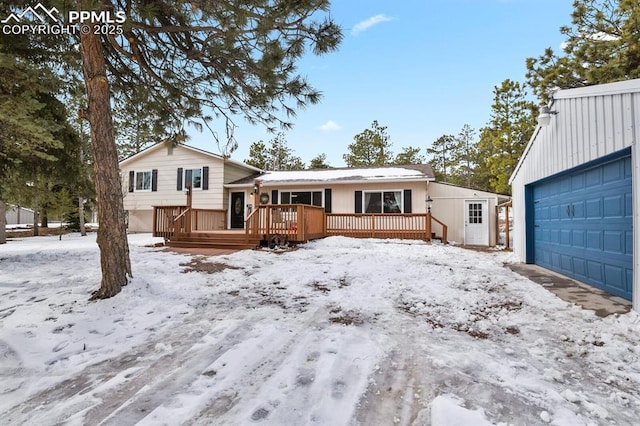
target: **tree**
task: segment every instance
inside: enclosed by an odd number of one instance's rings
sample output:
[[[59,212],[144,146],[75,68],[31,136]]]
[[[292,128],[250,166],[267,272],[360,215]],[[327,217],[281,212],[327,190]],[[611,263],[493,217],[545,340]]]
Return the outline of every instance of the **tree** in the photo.
[[[475,133],[474,129],[470,125],[465,124],[455,139],[455,158],[454,160],[457,164],[456,171],[457,176],[456,183],[465,185],[467,187],[471,187],[475,168],[476,146],[474,139]]]
[[[511,194],[511,188],[508,182],[526,145],[531,137],[536,125],[536,109],[534,103],[527,100],[527,94],[520,84],[507,79],[499,86],[494,87],[494,100],[490,123],[481,130],[480,140],[478,144],[479,157],[483,159],[477,170],[480,173],[484,173],[489,188],[482,188],[495,192],[506,194]]]
[[[269,142],[269,147],[262,140],[254,143],[250,146],[249,159],[245,160],[245,163],[264,170],[274,171],[283,170],[301,170],[305,168],[304,164],[300,158],[293,155],[293,150],[289,148],[284,133],[280,132],[273,138]]]
[[[330,166],[327,162],[327,157],[325,153],[320,153],[322,154],[319,154],[310,161],[308,169],[325,169],[330,168]]]
[[[99,35],[102,22],[92,22],[80,36],[83,74],[87,93],[86,116],[90,124],[96,190],[100,224],[97,239],[101,256],[102,278],[100,289],[93,294],[92,299],[111,297],[119,293],[132,275],[126,232],[111,105],[112,93],[127,93],[133,99],[149,99],[153,101],[145,104],[147,113],[163,124],[170,136],[180,134],[184,121],[199,118],[207,124],[207,109],[224,121],[227,137],[222,149],[233,147],[232,131],[235,117],[240,116],[252,123],[262,123],[272,128],[278,124],[286,128],[292,125],[285,119],[295,115],[295,109],[319,102],[321,93],[314,89],[297,73],[296,64],[310,45],[314,54],[323,54],[336,49],[342,37],[341,29],[329,18],[319,21],[320,13],[329,11],[329,2],[325,0],[278,1],[272,2],[255,1],[177,2],[171,1],[137,2],[105,0],[97,4],[90,0],[79,0],[76,6],[77,11],[125,12],[126,22],[122,25],[123,37],[115,37],[108,34]]]
[[[397,165],[421,164],[425,161],[424,157],[420,153],[420,148],[415,148],[411,146],[407,147],[403,147],[401,152],[397,154],[393,163]]]
[[[427,148],[427,154],[431,156],[431,161],[433,166],[436,179],[445,182],[449,182],[449,172],[454,163],[452,159],[452,151],[454,147],[455,139],[453,135],[442,135]]]
[[[527,70],[526,78],[534,93],[543,101],[548,100],[550,88],[559,87],[564,89],[623,80],[640,77],[640,45],[638,38],[640,31],[640,9],[636,0],[573,0],[572,26],[562,26],[559,31],[568,38],[563,46],[564,54],[558,57],[551,48],[547,48],[543,54],[537,58],[528,58],[526,62]]]
[[[392,157],[390,137],[386,132],[387,126],[380,126],[377,120],[374,120],[372,124],[371,129],[367,129],[360,133],[354,136],[354,142],[348,146],[348,153],[342,156],[348,167],[377,166],[386,165],[392,163]]]

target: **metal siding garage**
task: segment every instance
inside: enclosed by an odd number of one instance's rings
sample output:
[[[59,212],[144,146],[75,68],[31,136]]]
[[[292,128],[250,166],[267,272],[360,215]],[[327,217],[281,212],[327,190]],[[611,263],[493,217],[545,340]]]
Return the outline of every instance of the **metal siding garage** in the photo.
[[[532,185],[534,252],[534,262],[539,265],[584,282],[631,301],[633,280],[632,169],[630,149],[622,153],[595,164],[577,169]]]

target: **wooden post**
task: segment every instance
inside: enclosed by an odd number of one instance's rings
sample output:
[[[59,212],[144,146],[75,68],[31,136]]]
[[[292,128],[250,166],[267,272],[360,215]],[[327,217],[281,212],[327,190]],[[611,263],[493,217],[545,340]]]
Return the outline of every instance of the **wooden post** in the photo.
[[[192,213],[191,209],[192,205],[192,185],[190,181],[186,186],[187,190],[187,208],[188,210],[186,214],[184,219],[185,223],[185,233],[188,235],[192,234],[191,233],[191,219]]]
[[[431,214],[429,211],[426,216],[426,225],[427,241],[431,241],[432,231],[432,223]]]
[[[506,205],[505,206],[505,217],[506,235],[506,239],[505,243],[506,249],[510,249],[510,234],[509,227],[510,229],[509,218],[509,210],[512,206],[508,204]]]

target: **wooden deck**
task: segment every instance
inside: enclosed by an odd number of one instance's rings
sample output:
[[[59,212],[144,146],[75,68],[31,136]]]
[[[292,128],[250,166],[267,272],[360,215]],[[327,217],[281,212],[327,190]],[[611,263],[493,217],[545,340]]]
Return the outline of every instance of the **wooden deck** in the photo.
[[[298,243],[333,235],[366,238],[383,238],[431,240],[435,237],[447,243],[447,226],[429,213],[419,214],[353,214],[325,213],[322,207],[297,204],[275,204],[271,205],[260,205],[245,220],[244,229],[236,230],[225,229],[227,215],[225,210],[196,209],[186,206],[154,206],[153,236],[163,237],[168,245],[174,247],[201,247],[236,249],[252,248],[261,244],[270,245],[288,242]]]

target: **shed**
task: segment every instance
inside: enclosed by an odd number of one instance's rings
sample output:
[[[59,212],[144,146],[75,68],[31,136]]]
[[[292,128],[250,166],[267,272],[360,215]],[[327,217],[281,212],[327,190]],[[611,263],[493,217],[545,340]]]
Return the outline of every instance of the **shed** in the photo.
[[[538,124],[510,180],[512,186],[514,215],[514,252],[521,261],[538,265],[632,301],[635,310],[639,310],[638,288],[640,268],[638,268],[640,211],[640,194],[638,140],[640,136],[640,79],[555,91],[547,107],[542,109]]]

